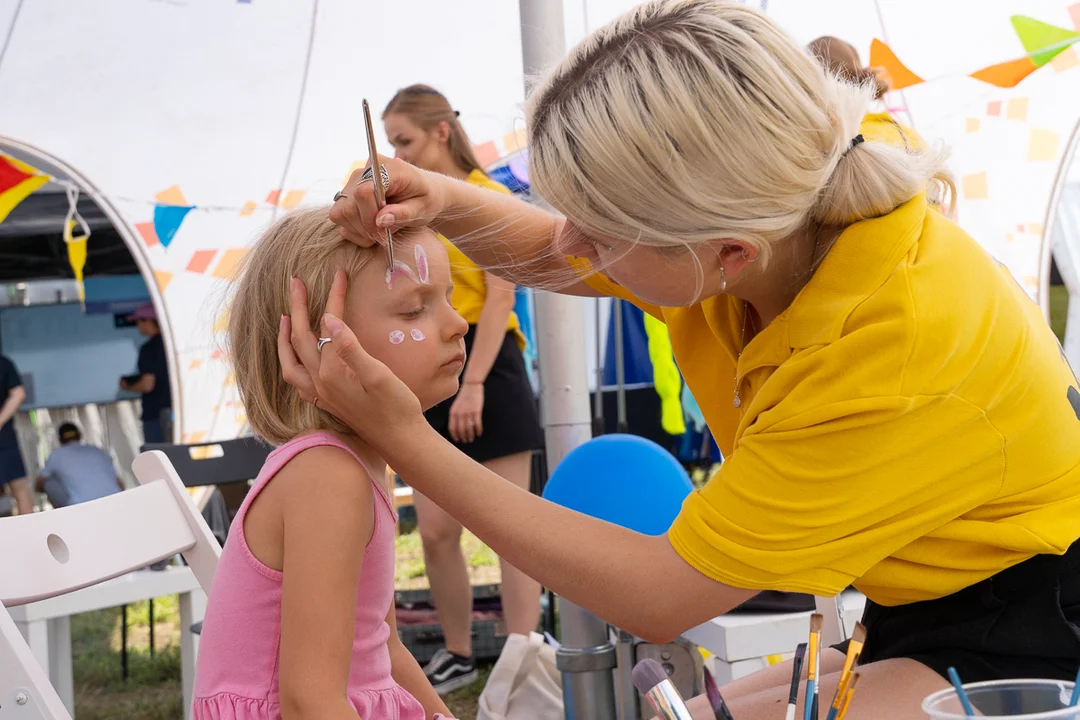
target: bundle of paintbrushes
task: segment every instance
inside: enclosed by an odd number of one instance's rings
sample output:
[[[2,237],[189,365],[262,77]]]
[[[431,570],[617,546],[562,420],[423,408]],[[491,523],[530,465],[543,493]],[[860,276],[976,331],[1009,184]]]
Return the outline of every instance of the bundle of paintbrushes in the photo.
[[[809,642],[798,646],[793,665],[792,681],[787,710],[786,720],[794,720],[796,711],[801,673],[804,661],[807,669],[807,681],[803,720],[819,720],[820,669],[823,616],[815,613],[811,616]],[[849,644],[836,692],[829,707],[825,720],[844,720],[860,675],[854,670],[866,640],[866,628],[858,622]]]

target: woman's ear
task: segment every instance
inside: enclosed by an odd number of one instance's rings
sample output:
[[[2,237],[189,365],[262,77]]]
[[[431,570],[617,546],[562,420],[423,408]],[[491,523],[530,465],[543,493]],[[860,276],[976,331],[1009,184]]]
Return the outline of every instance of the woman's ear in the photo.
[[[716,253],[718,260],[724,267],[726,273],[729,278],[737,277],[750,265],[757,262],[760,258],[760,249],[746,241],[728,238],[710,240],[708,244],[711,250]]]
[[[436,137],[440,143],[448,143],[451,133],[451,129],[447,121],[441,121],[435,126],[434,130]]]

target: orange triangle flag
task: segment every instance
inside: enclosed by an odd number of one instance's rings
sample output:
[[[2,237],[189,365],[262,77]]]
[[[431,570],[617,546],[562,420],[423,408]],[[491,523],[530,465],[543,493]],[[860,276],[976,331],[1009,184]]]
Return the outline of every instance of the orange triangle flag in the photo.
[[[1038,68],[1030,57],[1025,56],[1014,60],[994,65],[972,73],[969,77],[1003,88],[1009,88],[1014,87],[1021,81]]]
[[[871,43],[870,58],[870,67],[882,67],[887,71],[891,79],[891,90],[900,90],[924,82],[924,79],[911,71],[900,61],[892,50],[882,41],[875,39]]]

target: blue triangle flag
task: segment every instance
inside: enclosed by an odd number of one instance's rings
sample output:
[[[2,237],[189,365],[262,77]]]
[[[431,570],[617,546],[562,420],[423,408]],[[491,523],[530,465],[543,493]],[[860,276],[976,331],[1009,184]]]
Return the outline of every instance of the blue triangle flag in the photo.
[[[194,206],[156,205],[154,213],[154,229],[162,246],[168,247],[187,214],[194,209]]]

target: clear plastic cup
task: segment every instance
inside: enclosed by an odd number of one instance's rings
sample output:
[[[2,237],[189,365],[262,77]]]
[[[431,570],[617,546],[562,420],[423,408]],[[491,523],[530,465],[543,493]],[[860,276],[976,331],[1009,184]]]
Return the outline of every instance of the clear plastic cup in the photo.
[[[1069,702],[1075,685],[1071,681],[1020,679],[993,681],[967,684],[963,687],[977,717],[1017,720],[1080,720],[1080,706],[1070,707]],[[925,697],[921,708],[931,720],[964,720],[970,716],[965,713],[954,688],[949,688]]]

